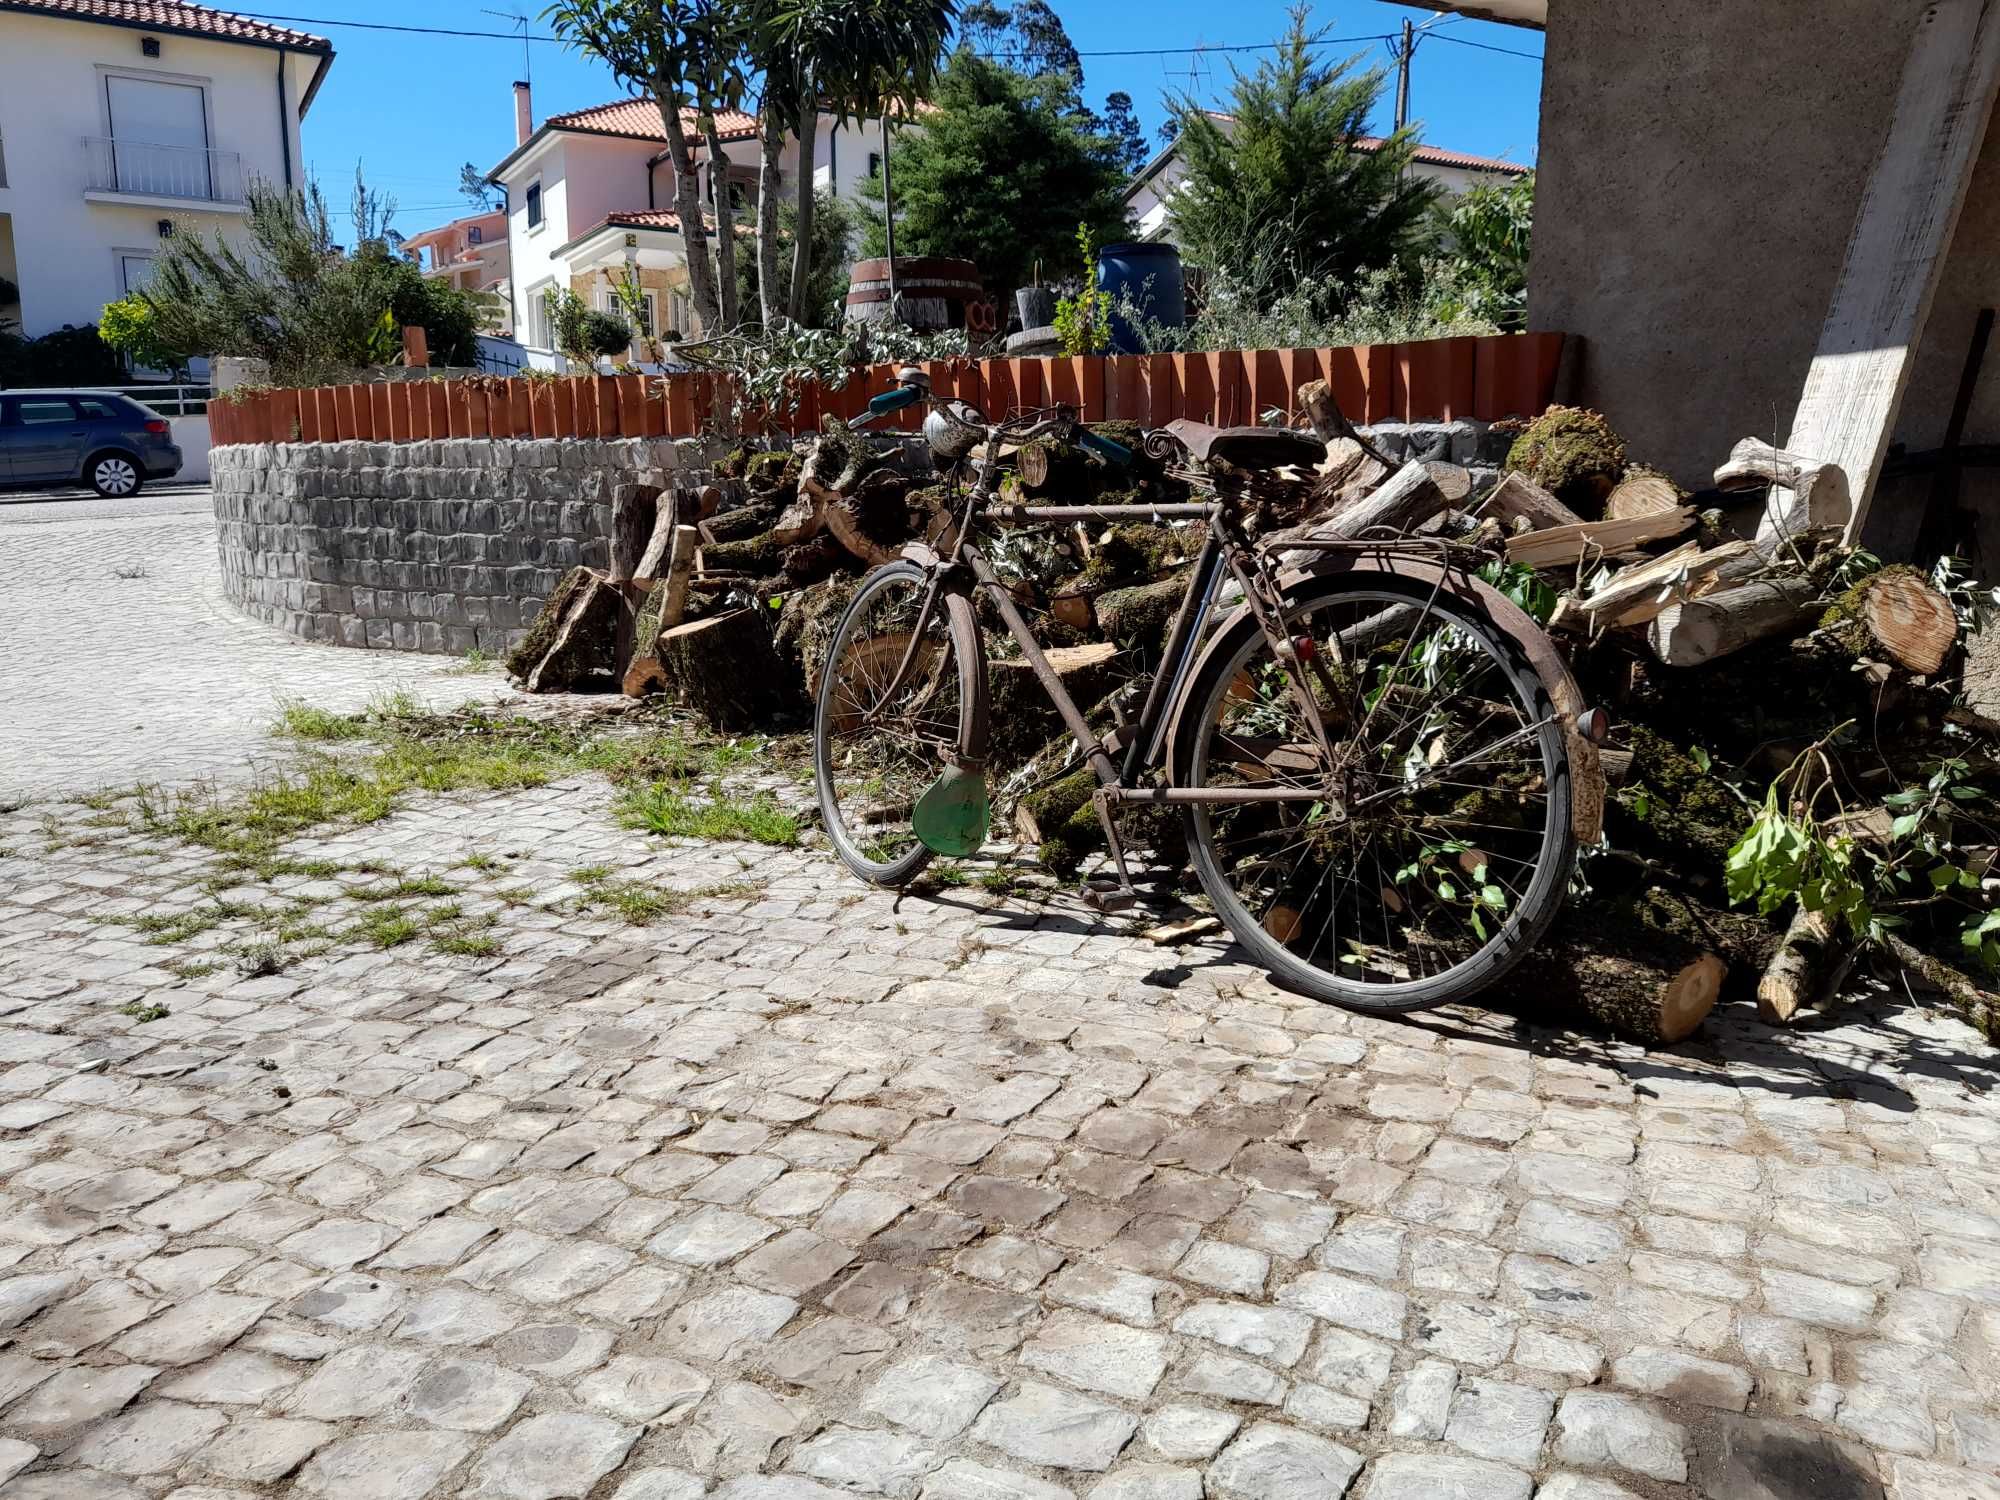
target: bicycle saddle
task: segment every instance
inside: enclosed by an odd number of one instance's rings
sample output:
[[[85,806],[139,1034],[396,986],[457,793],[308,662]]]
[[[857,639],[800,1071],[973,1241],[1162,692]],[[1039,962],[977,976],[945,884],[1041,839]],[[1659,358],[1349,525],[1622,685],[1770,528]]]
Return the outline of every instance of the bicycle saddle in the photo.
[[[1302,432],[1258,426],[1223,428],[1183,418],[1168,423],[1165,430],[1183,445],[1196,460],[1217,459],[1245,469],[1269,469],[1292,465],[1312,467],[1326,460],[1327,446],[1314,436]]]

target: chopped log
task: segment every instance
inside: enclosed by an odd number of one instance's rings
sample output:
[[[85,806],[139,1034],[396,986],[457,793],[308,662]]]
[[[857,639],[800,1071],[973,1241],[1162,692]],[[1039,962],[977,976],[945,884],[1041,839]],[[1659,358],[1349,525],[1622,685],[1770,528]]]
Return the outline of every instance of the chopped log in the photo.
[[[1696,512],[1691,505],[1667,513],[1624,520],[1611,520],[1554,527],[1510,537],[1507,544],[1508,561],[1539,569],[1562,569],[1603,558],[1619,556],[1643,544],[1676,536],[1694,526]]]
[[[1672,1046],[1692,1036],[1716,1004],[1727,969],[1685,900],[1663,888],[1649,887],[1626,898],[1595,902],[1570,914],[1492,993],[1496,1005],[1545,1025],[1552,1013],[1572,1015],[1591,1025],[1647,1046]]]
[[[1685,494],[1664,474],[1634,467],[1606,499],[1605,520],[1621,520],[1677,510],[1686,500]]]
[[[1300,386],[1295,394],[1300,408],[1318,437],[1329,445],[1329,460],[1336,441],[1342,439],[1352,442],[1387,473],[1395,466],[1361,434],[1341,410],[1327,381],[1316,379]],[[1322,474],[1330,471],[1323,467]]]
[[[1590,631],[1639,625],[1650,621],[1674,603],[1713,592],[1731,580],[1732,571],[1740,581],[1763,573],[1768,565],[1752,543],[1739,541],[1705,552],[1693,541],[1646,563],[1627,566],[1586,599],[1564,596],[1550,622],[1551,628],[1576,628]]]
[[[611,510],[610,560],[609,579],[612,583],[623,584],[640,575],[640,562],[647,549],[648,540],[655,532],[661,489],[650,485],[622,484],[614,488]]]
[[[1222,931],[1222,924],[1217,917],[1198,915],[1160,925],[1146,930],[1142,935],[1144,939],[1159,946],[1179,945]]]
[[[754,505],[729,510],[701,522],[698,527],[703,543],[710,544],[745,540],[768,531],[776,515],[768,506]]]
[[[1760,1018],[1773,1025],[1789,1025],[1799,1010],[1817,1004],[1833,981],[1845,950],[1834,921],[1823,912],[1810,912],[1800,908],[1794,915],[1781,944],[1764,971],[1757,990],[1757,1007]]]
[[[780,567],[789,586],[808,586],[829,577],[851,561],[851,555],[831,533],[822,532],[807,541],[783,550]]]
[[[1150,584],[1108,591],[1098,596],[1094,603],[1094,616],[1099,629],[1111,639],[1127,645],[1161,645],[1186,591],[1188,582],[1186,569],[1177,574]]]
[[[788,547],[809,540],[821,530],[824,524],[824,490],[816,484],[802,479],[798,497],[782,511],[767,533],[777,546]]]
[[[1897,566],[1871,574],[1836,600],[1820,624],[1834,635],[1842,647],[1858,656],[1885,657],[1918,677],[1936,675],[1957,641],[1957,618],[1950,601],[1914,568]]]
[[[1838,465],[1777,448],[1761,439],[1748,437],[1737,444],[1725,462],[1713,473],[1717,488],[1730,492],[1748,492],[1760,489],[1789,491],[1787,498],[1767,497],[1766,511],[1758,533],[1757,546],[1768,555],[1775,553],[1787,540],[1813,530],[1845,528],[1852,515],[1853,505],[1848,474]]]
[[[1056,492],[1076,494],[1089,487],[1091,463],[1087,454],[1072,444],[1037,441],[1021,447],[1014,456],[1015,466],[1023,487],[1031,494],[1040,495]]]
[[[693,526],[679,526],[674,530],[666,579],[665,598],[660,617],[661,629],[670,629],[682,624],[691,576],[699,546],[699,531]]]
[[[1773,577],[1756,581],[1668,607],[1648,627],[1648,645],[1662,663],[1676,667],[1697,666],[1732,654],[1768,636],[1793,629],[1810,617],[1816,594],[1813,584],[1803,577]]]
[[[1511,532],[1522,529],[1517,523],[1525,522],[1528,530],[1581,525],[1584,519],[1522,473],[1510,472],[1502,478],[1480,507],[1480,513],[1497,519]]]
[[[898,559],[910,530],[902,485],[880,486],[870,483],[851,495],[821,492],[815,484],[811,491],[821,502],[821,519],[825,528],[846,551],[872,567]]]
[[[1318,482],[1322,485],[1343,486],[1366,463],[1371,461],[1367,452],[1356,439],[1337,437],[1328,442],[1328,456],[1317,467]]]
[[[615,668],[620,620],[628,613],[622,590],[597,570],[578,567],[567,573],[524,637],[507,658],[508,670],[529,693],[607,690],[619,681]]]
[[[768,726],[800,705],[795,677],[784,671],[760,609],[737,609],[661,632],[657,649],[666,680],[674,692],[715,730],[728,733]]]
[[[1622,787],[1630,777],[1635,759],[1635,753],[1628,749],[1603,748],[1599,753],[1600,765],[1607,787]]]
[[[634,569],[634,577],[639,580],[654,580],[660,577],[668,565],[678,523],[676,506],[657,505],[651,534]]]
[[[1064,732],[1061,717],[1025,659],[988,659],[989,762],[1006,768],[1023,763],[1040,745]],[[1079,704],[1096,703],[1116,685],[1115,661],[1119,653],[1117,645],[1107,641],[1047,649],[1044,655],[1071,698]]]
[[[1378,535],[1404,536],[1447,507],[1450,502],[1427,465],[1414,461],[1407,463],[1378,488],[1364,498],[1351,502],[1328,517],[1312,522],[1288,535],[1324,539],[1359,540]]]
[[[746,575],[755,578],[768,578],[780,568],[784,544],[779,541],[774,531],[741,540],[702,546],[699,553],[697,568],[704,573],[726,572]]]

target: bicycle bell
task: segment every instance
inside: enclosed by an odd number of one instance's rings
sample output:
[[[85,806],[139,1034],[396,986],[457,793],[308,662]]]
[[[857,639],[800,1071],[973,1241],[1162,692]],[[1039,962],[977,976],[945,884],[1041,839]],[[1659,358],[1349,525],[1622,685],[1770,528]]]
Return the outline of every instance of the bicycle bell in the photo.
[[[977,411],[965,402],[946,401],[932,407],[924,420],[922,432],[933,454],[941,460],[957,461],[967,456],[985,434]]]

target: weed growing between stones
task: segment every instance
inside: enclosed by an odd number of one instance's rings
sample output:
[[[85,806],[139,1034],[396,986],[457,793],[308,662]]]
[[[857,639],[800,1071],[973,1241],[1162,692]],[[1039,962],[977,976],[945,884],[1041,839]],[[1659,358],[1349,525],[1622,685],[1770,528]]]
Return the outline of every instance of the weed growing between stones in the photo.
[[[721,882],[688,889],[661,888],[643,882],[616,878],[607,867],[584,867],[571,872],[582,891],[575,903],[578,910],[610,909],[620,914],[631,925],[644,926],[661,917],[676,915],[707,902],[749,899],[764,890],[763,882]]]

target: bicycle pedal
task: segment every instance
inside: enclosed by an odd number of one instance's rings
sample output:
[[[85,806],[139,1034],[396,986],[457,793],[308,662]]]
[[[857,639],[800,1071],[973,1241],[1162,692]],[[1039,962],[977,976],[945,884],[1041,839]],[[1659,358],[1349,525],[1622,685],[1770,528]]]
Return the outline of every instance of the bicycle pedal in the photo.
[[[1138,892],[1129,884],[1118,885],[1086,882],[1080,893],[1084,902],[1095,910],[1108,915],[1127,911],[1138,903]]]

